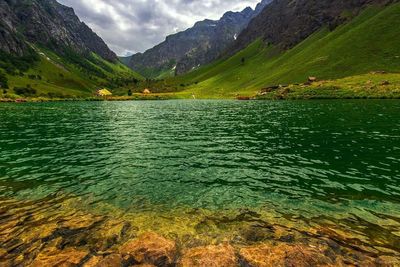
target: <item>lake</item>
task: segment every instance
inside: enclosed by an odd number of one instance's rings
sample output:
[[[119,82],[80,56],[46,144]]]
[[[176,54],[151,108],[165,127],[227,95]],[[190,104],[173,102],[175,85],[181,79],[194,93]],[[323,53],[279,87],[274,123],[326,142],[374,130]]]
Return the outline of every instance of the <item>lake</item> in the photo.
[[[400,101],[387,100],[329,101],[186,101],[172,101],[124,102],[84,102],[0,104],[0,247],[15,264],[32,260],[33,252],[61,237],[67,247],[89,247],[96,250],[110,249],[143,232],[153,231],[178,241],[184,247],[193,246],[194,239],[199,244],[227,242],[240,246],[262,242],[318,242],[329,239],[348,250],[342,257],[350,257],[350,249],[375,258],[381,255],[400,258]],[[67,235],[57,234],[60,228],[78,230]],[[20,253],[25,253],[25,259],[17,259]]]

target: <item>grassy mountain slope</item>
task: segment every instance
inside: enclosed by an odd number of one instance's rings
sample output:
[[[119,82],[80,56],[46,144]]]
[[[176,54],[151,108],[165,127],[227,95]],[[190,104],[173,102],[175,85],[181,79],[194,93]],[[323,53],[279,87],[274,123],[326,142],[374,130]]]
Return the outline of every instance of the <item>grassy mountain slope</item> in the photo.
[[[0,97],[9,98],[29,97],[34,98],[74,98],[89,97],[93,96],[98,88],[102,87],[106,87],[112,90],[122,90],[126,91],[143,78],[121,63],[117,62],[113,63],[105,60],[99,56],[93,53],[87,57],[81,56],[73,53],[61,56],[56,54],[48,49],[35,47],[36,60],[30,63],[24,68],[15,68],[13,62],[4,62],[5,58],[0,58],[0,73],[8,79],[8,86],[2,86],[2,90],[0,90]]]
[[[0,0],[0,98],[55,98],[86,97],[93,96],[99,87],[106,87],[111,90],[122,88],[132,88],[142,77],[123,65],[118,59],[114,52],[109,49],[106,43],[83,22],[79,18],[72,8],[63,5],[54,0],[21,0],[5,1]]]
[[[337,28],[331,32],[326,29],[322,29],[314,34],[292,49],[282,52],[275,47],[266,45],[259,40],[253,43],[245,49],[228,59],[219,61],[196,70],[186,75],[154,84],[154,88],[163,88],[170,91],[180,91],[179,96],[187,97],[194,93],[199,97],[210,98],[233,97],[238,94],[243,95],[254,95],[262,88],[277,84],[285,84],[305,82],[309,76],[315,76],[321,79],[338,79],[350,76],[362,75],[372,71],[382,70],[395,73],[400,71],[400,29],[397,25],[400,20],[400,2],[386,7],[370,7],[350,22]]]

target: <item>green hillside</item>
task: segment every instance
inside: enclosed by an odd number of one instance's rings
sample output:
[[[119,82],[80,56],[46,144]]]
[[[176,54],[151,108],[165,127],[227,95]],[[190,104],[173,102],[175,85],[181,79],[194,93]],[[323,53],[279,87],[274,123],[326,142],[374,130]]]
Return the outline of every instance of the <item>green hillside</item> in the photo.
[[[4,53],[0,56],[0,80],[8,81],[6,85],[3,81],[0,92],[0,98],[41,98],[45,99],[64,98],[75,98],[90,97],[94,95],[97,89],[105,87],[112,91],[122,90],[126,91],[134,86],[143,78],[131,70],[120,62],[112,63],[105,60],[94,53],[85,57],[72,52],[68,52],[60,56],[46,49],[35,47],[31,54],[32,59],[30,60],[13,57]]]
[[[320,80],[335,79],[366,74],[372,71],[384,71],[392,73],[400,72],[400,28],[397,23],[400,19],[400,4],[396,3],[384,8],[380,7],[370,7],[350,22],[337,28],[333,32],[323,28],[292,49],[284,52],[270,45],[265,45],[262,41],[258,40],[242,51],[232,57],[201,68],[183,76],[153,83],[154,90],[179,91],[178,97],[189,97],[193,94],[202,98],[230,98],[239,95],[246,95],[253,96],[263,88],[273,85],[300,83],[305,82],[309,76],[316,76]],[[352,80],[365,81],[356,77]]]

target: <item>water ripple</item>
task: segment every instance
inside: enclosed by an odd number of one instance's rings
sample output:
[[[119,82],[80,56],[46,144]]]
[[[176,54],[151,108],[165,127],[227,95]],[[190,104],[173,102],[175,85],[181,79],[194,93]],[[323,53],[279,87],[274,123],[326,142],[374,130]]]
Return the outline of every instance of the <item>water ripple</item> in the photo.
[[[128,210],[161,206],[166,209],[182,206],[198,208],[245,208],[272,203],[276,211],[286,215],[316,217],[323,215],[332,220],[346,216],[356,216],[377,224],[381,217],[391,215],[395,221],[400,217],[400,103],[395,101],[249,102],[222,101],[167,101],[163,102],[68,103],[18,104],[0,104],[0,196],[11,196],[27,199],[40,199],[61,191],[80,196],[90,195],[92,203],[104,202]]]

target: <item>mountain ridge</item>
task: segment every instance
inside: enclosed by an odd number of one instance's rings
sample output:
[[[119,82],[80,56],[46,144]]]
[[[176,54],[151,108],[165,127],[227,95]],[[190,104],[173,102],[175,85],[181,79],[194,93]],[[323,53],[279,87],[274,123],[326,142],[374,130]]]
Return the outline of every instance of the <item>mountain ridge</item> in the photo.
[[[228,11],[218,20],[211,20],[207,19],[202,21],[196,22],[193,27],[181,32],[166,37],[165,41],[148,50],[143,53],[138,53],[130,57],[128,66],[145,76],[156,77],[161,73],[166,71],[178,75],[188,72],[192,69],[216,59],[228,46],[234,42],[236,37],[246,26],[253,17],[259,14],[266,5],[270,4],[272,0],[264,0],[258,4],[254,10],[248,7],[239,12]]]

